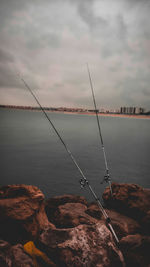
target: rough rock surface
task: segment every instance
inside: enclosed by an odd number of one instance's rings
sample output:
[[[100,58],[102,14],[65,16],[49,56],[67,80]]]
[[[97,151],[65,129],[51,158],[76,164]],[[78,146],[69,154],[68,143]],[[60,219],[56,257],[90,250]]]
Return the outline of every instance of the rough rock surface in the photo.
[[[150,265],[150,236],[142,236],[138,234],[134,235],[129,235],[123,238],[122,239],[120,242],[120,247],[125,257],[126,265],[128,267],[149,267]]]
[[[122,184],[112,183],[113,198],[111,197],[109,188],[107,188],[103,194],[103,198],[105,203],[107,207],[112,208],[121,212],[121,213],[129,215],[129,216],[134,218],[137,220],[141,221],[141,218],[145,217],[150,210],[150,189],[144,189],[138,185],[134,184]]]
[[[133,219],[117,212],[113,210],[111,210],[105,209],[108,215],[111,219],[111,222],[116,232],[118,237],[121,238],[127,235],[138,233],[139,233],[140,229],[140,225]],[[95,203],[91,203],[88,208],[85,212],[97,219],[105,220],[100,211],[97,204]]]
[[[57,196],[52,198],[47,199],[45,204],[45,208],[47,216],[49,220],[49,221],[53,222],[55,215],[55,213],[60,205],[63,205],[67,203],[80,203],[86,206],[88,205],[87,201],[84,197],[80,196],[72,195],[65,195],[61,196]]]
[[[18,267],[22,266],[20,267],[34,267],[34,263],[32,259],[24,250],[22,245],[21,244],[17,244],[17,245],[12,246],[11,250],[12,256],[12,264],[13,262],[12,266]]]
[[[141,219],[141,223],[143,232],[146,234],[148,233],[150,236],[150,209],[145,216]]]
[[[44,205],[44,196],[42,192],[38,188],[34,186],[20,185],[7,185],[9,186],[0,187],[0,235],[2,239],[16,243],[22,242],[24,240],[28,240],[36,237],[39,232],[48,227],[52,226],[48,220],[45,212]]]
[[[113,198],[111,197],[109,188],[106,189],[103,195],[103,198],[106,206],[110,209],[114,209],[122,214],[127,215],[137,221],[140,227],[138,232],[133,234],[129,230],[128,235],[124,235],[120,242],[120,248],[124,255],[127,267],[150,267],[150,189],[144,189],[138,185],[132,184],[121,184],[113,183],[112,186],[113,194]],[[136,230],[138,229],[133,229]]]
[[[34,264],[34,266],[39,267],[39,266],[46,267],[50,266],[52,267],[56,267],[56,266],[51,260],[44,252],[40,250],[35,246],[34,242],[30,241],[26,243],[23,247],[25,252],[29,255],[30,255],[33,260]]]
[[[12,246],[7,242],[2,240],[0,240],[0,266],[3,267],[34,267],[34,264],[32,258],[28,255],[25,252],[22,245],[20,244],[19,244]]]
[[[74,266],[81,267],[85,266],[88,267],[92,266],[99,267],[113,266],[118,267],[124,266],[124,260],[121,252],[115,245],[111,234],[107,227],[104,225],[103,221],[99,221],[99,222],[93,225],[80,225],[73,228],[67,229],[56,229],[54,230],[50,229],[43,232],[40,237],[40,244],[41,248],[45,250],[50,258],[55,262],[57,266],[62,266],[60,267],[67,266],[69,267]]]
[[[3,240],[0,240],[0,266],[4,267],[8,267],[6,266],[11,267],[12,265],[12,254],[10,249],[11,247],[9,243]]]
[[[44,267],[48,266],[65,267],[69,266],[104,267],[108,266],[111,267],[124,266],[126,261],[126,267],[150,267],[150,190],[141,188],[140,186],[131,184],[117,184],[113,183],[113,199],[111,198],[109,188],[104,191],[105,210],[111,219],[111,222],[120,240],[119,246],[117,247],[102,215],[96,203],[88,204],[85,198],[77,196],[67,195],[52,198],[44,202],[44,196],[40,190],[34,186],[16,185],[0,187],[0,266],[5,267],[33,266]],[[46,205],[46,214],[43,206]]]
[[[54,214],[52,221],[56,226],[58,228],[67,228],[74,227],[80,224],[92,224],[97,222],[97,220],[90,216],[86,213],[87,208],[88,207],[80,203],[66,203],[66,204],[58,206]]]

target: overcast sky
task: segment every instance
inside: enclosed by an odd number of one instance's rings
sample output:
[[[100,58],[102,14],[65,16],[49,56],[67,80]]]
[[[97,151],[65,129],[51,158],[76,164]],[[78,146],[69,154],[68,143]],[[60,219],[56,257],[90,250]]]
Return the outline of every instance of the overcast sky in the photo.
[[[29,105],[36,105],[32,97],[18,78],[17,73],[19,72],[34,91],[43,106],[91,107],[93,106],[86,65],[87,61],[91,72],[98,108],[102,107],[117,108],[121,106],[140,106],[150,110],[150,0],[0,0],[0,104]]]

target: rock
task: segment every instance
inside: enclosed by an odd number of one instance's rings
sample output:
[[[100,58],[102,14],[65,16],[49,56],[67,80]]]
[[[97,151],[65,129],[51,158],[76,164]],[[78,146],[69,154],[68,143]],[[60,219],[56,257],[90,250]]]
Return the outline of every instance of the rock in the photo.
[[[7,242],[2,240],[0,240],[0,266],[3,267],[48,267],[48,266],[52,267],[56,267],[56,266],[46,255],[46,254],[38,250],[31,241],[24,245],[24,246],[21,244],[19,244],[12,246]]]
[[[12,267],[12,255],[11,250],[10,252],[11,247],[9,243],[3,240],[0,240],[0,266],[3,267]]]
[[[148,189],[144,189],[141,187],[137,185],[133,184],[122,184],[112,183],[113,198],[111,197],[109,188],[106,189],[103,194],[103,198],[105,203],[107,207],[112,208],[120,212],[121,213],[128,215],[130,217],[134,218],[140,222],[141,222],[144,217],[148,215],[147,214],[150,210],[150,190]]]
[[[124,266],[124,261],[123,256],[121,252],[114,243],[111,233],[102,221],[100,221],[93,225],[80,225],[73,228],[67,229],[59,229],[51,230],[53,229],[45,230],[40,236],[40,246],[46,251],[49,256],[57,266],[62,266],[70,267],[75,266],[82,267],[86,266],[105,267],[113,267],[111,266],[119,267]]]
[[[24,250],[22,245],[20,244],[14,245],[16,246],[11,246],[8,242],[1,240],[0,241],[0,266],[3,267],[34,267],[34,264],[30,256],[26,254]]]
[[[119,213],[113,210],[107,210],[106,208],[106,211],[108,215],[111,219],[111,222],[113,226],[115,231],[116,231],[117,235],[119,238],[119,239],[126,235],[138,233],[140,230],[140,225],[133,219]]]
[[[143,217],[141,223],[143,230],[143,231],[146,235],[148,233],[150,236],[150,211],[148,211],[146,215],[146,216]]]
[[[0,187],[0,238],[4,240],[0,240],[0,266],[5,267],[35,266],[42,267],[50,266],[73,267],[71,266],[86,267],[114,267],[125,266],[124,257],[126,262],[126,267],[150,267],[150,257],[149,253],[150,243],[150,236],[147,235],[150,233],[150,190],[141,188],[140,186],[131,184],[120,184],[112,183],[113,193],[113,199],[110,195],[109,187],[105,191],[103,197],[107,207],[106,211],[111,220],[112,226],[121,241],[118,248],[114,242],[114,238],[106,225],[105,220],[99,208],[96,203],[88,204],[85,198],[78,196],[66,195],[49,199],[45,202],[42,192],[36,186],[19,185],[15,185]],[[46,202],[46,209],[50,222],[49,222],[45,212],[45,204]]]
[[[80,203],[67,203],[63,205],[61,205],[59,206],[54,214],[54,216],[52,222],[59,228],[67,228],[74,227],[80,224],[92,224],[97,222],[97,220],[93,218],[86,213],[87,208],[88,207]]]
[[[138,233],[140,230],[140,225],[134,220],[113,210],[111,210],[105,209],[105,210],[110,218],[111,220],[112,225],[119,239],[126,235]],[[105,220],[101,213],[97,204],[96,203],[92,203],[85,212],[94,217],[98,219]]]
[[[50,198],[46,201],[47,205],[51,206],[49,207],[53,206],[58,207],[56,206],[62,205],[66,203],[80,203],[86,205],[88,204],[86,199],[82,196],[70,195],[63,195],[61,196],[56,196],[52,198]]]
[[[85,198],[81,196],[69,195],[64,195],[62,196],[55,196],[57,197],[49,198],[50,199],[46,200],[45,207],[46,213],[48,217],[49,221],[53,222],[54,215],[58,207],[58,206],[63,205],[67,203],[80,203],[84,205],[87,205],[87,202]]]
[[[12,246],[11,250],[12,254],[12,262],[13,262],[12,266],[18,267],[22,266],[20,267],[33,267],[35,266],[33,261],[31,257],[25,252],[22,245],[20,244],[16,244],[18,245]]]
[[[103,216],[102,213],[99,208],[97,204],[98,203],[93,202],[89,204],[87,209],[86,212],[88,214],[93,217],[97,219],[100,219],[101,220]]]
[[[135,234],[137,235],[130,235],[123,238],[122,239],[120,242],[120,247],[124,255],[126,263],[126,266],[131,267],[149,267],[150,265],[150,236],[143,236],[139,234]]]
[[[22,185],[7,185],[9,186],[0,187],[0,234],[1,238],[7,241],[13,242],[14,243],[18,243],[29,240],[36,237],[40,231],[48,227],[54,227],[48,220],[45,212],[44,205],[44,196],[42,192],[38,188],[34,186]]]
[[[42,267],[47,266],[56,267],[56,265],[48,258],[46,254],[38,249],[32,241],[30,241],[25,244],[24,245],[24,251],[32,257],[34,264],[34,266],[40,266]]]

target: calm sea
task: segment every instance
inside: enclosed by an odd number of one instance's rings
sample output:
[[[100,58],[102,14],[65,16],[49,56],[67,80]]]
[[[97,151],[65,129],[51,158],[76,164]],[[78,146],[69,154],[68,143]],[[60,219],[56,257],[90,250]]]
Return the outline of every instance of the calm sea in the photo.
[[[60,141],[49,124],[41,112],[30,111],[26,110],[0,109],[0,167],[1,177],[0,184],[2,185],[22,183],[35,185],[39,187],[47,197],[64,194],[77,194],[86,196],[90,201],[89,192],[85,189],[81,189],[79,183],[80,175],[73,164]],[[145,119],[110,117],[100,117],[102,132],[112,180],[116,182],[127,183],[136,183],[146,188],[150,188],[150,120]],[[98,195],[102,194],[106,184],[101,185],[100,183],[103,178],[105,172],[103,155],[102,153],[95,116],[86,115],[66,114],[48,113],[51,119],[64,140],[75,157],[78,163]]]

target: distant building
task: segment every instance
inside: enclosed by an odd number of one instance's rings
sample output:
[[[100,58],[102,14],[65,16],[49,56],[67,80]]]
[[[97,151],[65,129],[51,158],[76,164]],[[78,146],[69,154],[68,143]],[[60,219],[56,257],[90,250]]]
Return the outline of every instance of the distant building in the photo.
[[[143,114],[145,112],[144,108],[138,107],[136,107],[135,112],[135,114]]]
[[[96,112],[99,113],[99,109],[94,110],[96,109],[88,109],[88,112],[94,112],[92,113]]]
[[[101,113],[105,113],[106,112],[104,108],[100,108],[99,111]]]
[[[140,107],[121,107],[120,109],[120,113],[123,114],[143,114],[144,113],[144,109]]]

